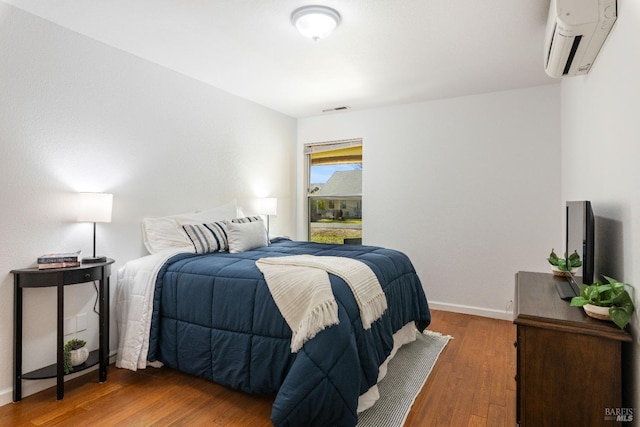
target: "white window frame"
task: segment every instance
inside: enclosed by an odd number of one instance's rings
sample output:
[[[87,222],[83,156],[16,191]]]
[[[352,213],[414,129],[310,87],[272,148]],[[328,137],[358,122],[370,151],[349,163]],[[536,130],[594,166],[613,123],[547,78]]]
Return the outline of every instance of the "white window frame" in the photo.
[[[355,138],[351,139],[339,140],[304,144],[303,147],[304,162],[305,168],[304,175],[306,192],[305,190],[305,203],[304,212],[306,219],[306,237],[307,241],[310,241],[311,234],[310,207],[310,200],[309,193],[311,189],[310,186],[310,178],[311,156],[314,153],[337,150],[347,148],[361,146],[363,147],[363,142],[362,138]]]

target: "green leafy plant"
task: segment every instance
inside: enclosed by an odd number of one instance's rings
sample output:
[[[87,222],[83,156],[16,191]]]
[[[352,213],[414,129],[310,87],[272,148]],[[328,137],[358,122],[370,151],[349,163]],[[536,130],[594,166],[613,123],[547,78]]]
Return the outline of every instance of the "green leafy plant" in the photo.
[[[608,283],[597,282],[591,285],[581,285],[580,290],[580,295],[571,299],[571,306],[582,306],[589,304],[604,307],[609,307],[609,315],[611,319],[616,325],[622,329],[626,326],[635,309],[632,299],[625,287],[630,285],[619,282],[615,279],[603,275]]]
[[[554,249],[552,249],[551,253],[547,259],[550,264],[557,267],[558,270],[563,271],[570,271],[574,268],[582,266],[582,263],[578,254],[576,250],[567,258],[565,252],[565,257],[561,258],[555,253]]]
[[[63,352],[63,359],[64,373],[69,374],[73,369],[71,362],[71,351],[79,349],[86,345],[86,341],[79,339],[72,339],[65,344]]]

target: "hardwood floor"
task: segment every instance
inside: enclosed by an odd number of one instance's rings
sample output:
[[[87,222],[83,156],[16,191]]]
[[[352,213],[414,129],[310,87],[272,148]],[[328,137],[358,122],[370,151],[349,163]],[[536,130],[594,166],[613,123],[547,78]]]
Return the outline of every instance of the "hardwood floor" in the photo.
[[[109,366],[107,383],[99,384],[95,371],[66,383],[64,401],[55,401],[55,387],[25,398],[21,402],[0,407],[0,426],[115,426],[157,426],[178,425],[242,426],[260,427],[272,425],[269,418],[273,396],[252,396],[168,369],[150,369],[134,372]],[[443,352],[407,418],[406,426],[514,426],[516,417],[515,365],[516,353],[513,344],[515,337],[515,327],[511,322],[433,310],[431,330],[454,336]]]
[[[453,336],[437,362],[420,394],[417,398],[406,422],[405,426],[487,426],[491,427],[516,425],[516,352],[513,344],[516,338],[516,329],[513,322],[433,310],[432,321],[429,329]]]

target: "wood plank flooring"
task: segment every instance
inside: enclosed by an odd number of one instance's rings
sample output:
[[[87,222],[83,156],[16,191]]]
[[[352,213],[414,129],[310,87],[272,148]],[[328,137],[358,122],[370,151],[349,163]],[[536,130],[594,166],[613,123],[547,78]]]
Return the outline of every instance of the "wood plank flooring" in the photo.
[[[27,397],[18,403],[11,403],[0,407],[0,426],[196,426],[259,427],[272,425],[269,418],[273,396],[252,396],[168,369],[150,369],[134,372],[109,366],[107,383],[97,383],[97,373],[93,372],[65,383],[65,400],[55,401],[55,387]],[[425,386],[415,402],[405,426],[433,426],[514,426],[516,417],[515,364],[515,327],[511,322],[442,311],[433,310],[433,321],[429,329],[454,336],[438,359]]]
[[[516,425],[516,352],[513,344],[516,337],[515,325],[507,321],[433,310],[433,319],[429,329],[453,336],[438,360],[423,389],[414,404],[405,425],[425,427],[440,426],[487,426],[491,427]]]

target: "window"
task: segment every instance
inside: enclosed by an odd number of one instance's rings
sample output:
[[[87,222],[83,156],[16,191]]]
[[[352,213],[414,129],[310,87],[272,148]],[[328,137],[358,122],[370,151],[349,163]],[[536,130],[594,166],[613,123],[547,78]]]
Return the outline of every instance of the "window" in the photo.
[[[345,239],[353,239],[346,242],[360,242],[362,237],[362,141],[359,139],[316,144],[305,145],[304,150],[308,167],[308,228],[310,241],[326,243],[345,243]]]

